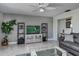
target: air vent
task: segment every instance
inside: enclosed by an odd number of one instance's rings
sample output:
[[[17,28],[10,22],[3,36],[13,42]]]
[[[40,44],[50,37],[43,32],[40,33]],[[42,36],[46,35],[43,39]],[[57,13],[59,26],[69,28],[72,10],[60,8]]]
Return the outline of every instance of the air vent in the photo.
[[[64,12],[67,12],[72,11],[69,9]]]

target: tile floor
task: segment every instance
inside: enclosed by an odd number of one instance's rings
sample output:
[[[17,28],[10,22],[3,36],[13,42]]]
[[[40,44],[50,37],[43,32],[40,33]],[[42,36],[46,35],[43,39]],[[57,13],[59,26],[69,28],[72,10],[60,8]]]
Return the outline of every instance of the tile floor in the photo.
[[[18,44],[13,44],[6,46],[0,46],[0,56],[15,56],[19,54],[28,53],[30,53],[32,49],[36,50],[37,51],[45,49],[54,47],[58,47],[58,42],[53,40],[50,41],[37,43],[26,44],[16,45]],[[70,53],[69,56],[71,56]]]
[[[58,42],[56,41],[52,41],[54,40],[50,41],[37,43],[25,44],[19,45],[15,44],[7,46],[0,46],[0,56],[14,56],[20,54],[27,53],[31,52],[32,49],[35,49],[37,51],[43,49],[49,48],[53,47],[58,46]]]
[[[55,47],[59,47],[58,44],[58,42],[53,40],[50,41],[37,43],[26,44],[16,45],[18,44],[13,44],[6,46],[0,46],[0,56],[15,56],[20,54],[29,53],[30,53],[32,49],[36,50],[37,51],[50,48]],[[73,56],[72,55],[68,53],[67,55],[69,56]]]

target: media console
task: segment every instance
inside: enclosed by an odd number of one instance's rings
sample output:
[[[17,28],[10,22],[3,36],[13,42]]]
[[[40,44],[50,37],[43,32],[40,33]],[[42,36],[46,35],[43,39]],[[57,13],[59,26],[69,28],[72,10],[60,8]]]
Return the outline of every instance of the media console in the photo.
[[[42,42],[42,34],[27,34],[29,35],[25,35],[25,43],[29,43],[38,42]]]

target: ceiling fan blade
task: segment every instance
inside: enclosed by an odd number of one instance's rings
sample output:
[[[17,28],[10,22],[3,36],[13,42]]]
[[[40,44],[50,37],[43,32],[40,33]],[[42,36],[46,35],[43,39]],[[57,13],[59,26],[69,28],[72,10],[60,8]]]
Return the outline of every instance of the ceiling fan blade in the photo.
[[[49,3],[47,7],[58,7],[63,5],[59,3]]]
[[[38,7],[33,5],[28,5],[26,6],[33,7]]]
[[[53,7],[47,7],[44,9],[49,10],[53,10],[57,8]]]
[[[36,12],[40,10],[40,8],[35,8],[37,9],[32,10],[32,12]]]

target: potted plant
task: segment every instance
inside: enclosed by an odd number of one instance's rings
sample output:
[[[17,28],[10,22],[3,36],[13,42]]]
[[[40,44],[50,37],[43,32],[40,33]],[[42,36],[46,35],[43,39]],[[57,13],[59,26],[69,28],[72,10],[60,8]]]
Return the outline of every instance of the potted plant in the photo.
[[[1,45],[5,46],[8,45],[8,36],[11,32],[13,30],[13,26],[16,25],[16,20],[9,20],[11,21],[3,22],[2,21],[1,28],[3,34],[4,32],[5,36],[4,35],[3,39],[1,43]]]

